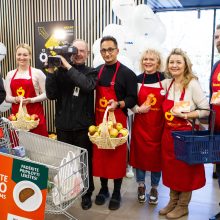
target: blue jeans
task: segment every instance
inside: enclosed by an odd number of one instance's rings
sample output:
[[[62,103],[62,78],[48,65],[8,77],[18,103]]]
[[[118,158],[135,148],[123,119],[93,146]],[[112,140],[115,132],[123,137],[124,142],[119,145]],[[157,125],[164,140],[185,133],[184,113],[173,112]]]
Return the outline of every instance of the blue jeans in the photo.
[[[159,184],[159,183],[161,176],[161,172],[151,172],[151,186],[158,186]],[[139,169],[136,169],[136,181],[139,183],[145,183],[145,174],[147,172]]]

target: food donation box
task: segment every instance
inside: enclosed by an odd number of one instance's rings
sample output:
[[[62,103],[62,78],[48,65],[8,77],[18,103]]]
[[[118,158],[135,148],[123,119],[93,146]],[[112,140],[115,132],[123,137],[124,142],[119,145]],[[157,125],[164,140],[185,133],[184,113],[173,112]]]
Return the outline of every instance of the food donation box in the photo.
[[[3,155],[0,154],[0,218],[2,220],[37,220],[44,219],[45,208],[46,202],[47,189],[48,173],[48,168],[45,166],[22,160]]]

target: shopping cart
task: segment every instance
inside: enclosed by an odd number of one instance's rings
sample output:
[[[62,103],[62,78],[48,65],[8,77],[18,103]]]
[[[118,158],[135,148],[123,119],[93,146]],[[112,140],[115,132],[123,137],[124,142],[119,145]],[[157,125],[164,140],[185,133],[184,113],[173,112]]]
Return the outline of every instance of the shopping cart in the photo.
[[[220,162],[220,134],[218,133],[214,133],[215,117],[215,111],[211,110],[211,129],[209,130],[199,131],[195,131],[194,126],[193,127],[191,131],[174,131],[173,130],[172,135],[174,139],[174,145],[175,155],[178,160],[181,160],[191,165],[193,164],[197,164],[210,163]],[[206,110],[208,109],[204,109],[202,110]]]
[[[13,151],[13,147],[17,145],[25,147],[26,158],[22,158],[9,154],[6,155],[22,160],[32,162],[38,164],[43,165],[49,168],[48,189],[47,197],[46,202],[46,214],[61,214],[65,215],[69,219],[76,219],[71,214],[67,212],[67,209],[72,206],[75,201],[80,197],[85,194],[88,189],[89,184],[88,179],[88,155],[87,150],[65,143],[54,140],[38,135],[25,131],[16,131],[7,119],[0,118],[0,146],[7,146],[8,150],[6,153]],[[80,176],[79,181],[74,185],[70,182],[74,176]],[[74,157],[67,161],[64,161],[63,158],[67,157],[67,156],[70,151]],[[69,174],[69,167],[76,167],[77,163],[77,169],[75,169]],[[64,175],[67,171],[68,175]],[[72,195],[71,197],[68,195]]]

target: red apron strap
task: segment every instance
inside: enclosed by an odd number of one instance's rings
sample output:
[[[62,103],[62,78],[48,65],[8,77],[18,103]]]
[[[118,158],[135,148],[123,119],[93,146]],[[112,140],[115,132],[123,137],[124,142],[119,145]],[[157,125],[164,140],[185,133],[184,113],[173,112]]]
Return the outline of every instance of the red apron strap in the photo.
[[[165,98],[167,99],[169,92],[171,87],[174,82],[174,79],[173,79],[167,91]]]

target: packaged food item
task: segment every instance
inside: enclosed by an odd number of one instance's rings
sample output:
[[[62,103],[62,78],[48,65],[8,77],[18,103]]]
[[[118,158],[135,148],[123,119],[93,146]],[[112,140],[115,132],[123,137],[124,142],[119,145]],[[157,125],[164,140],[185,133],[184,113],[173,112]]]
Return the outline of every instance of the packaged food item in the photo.
[[[179,101],[174,103],[173,111],[182,113],[184,112],[188,113],[186,112],[190,112],[190,101]]]
[[[4,146],[0,147],[0,152],[8,154],[10,153],[9,148],[5,147],[7,146]]]
[[[215,104],[220,102],[220,91],[216,92],[215,91],[212,95],[211,99],[210,104]]]
[[[152,105],[152,102],[154,98],[154,94],[150,93],[147,97],[146,101],[143,103],[148,106]]]
[[[25,157],[26,153],[25,155],[25,148],[22,146],[17,146],[13,148],[12,147],[12,151],[11,149],[13,155],[20,157]]]

